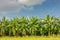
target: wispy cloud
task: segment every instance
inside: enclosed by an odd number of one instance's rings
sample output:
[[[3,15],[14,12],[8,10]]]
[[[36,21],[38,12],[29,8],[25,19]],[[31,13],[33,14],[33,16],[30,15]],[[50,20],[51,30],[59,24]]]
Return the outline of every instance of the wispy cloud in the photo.
[[[18,0],[19,3],[24,5],[31,6],[39,4],[41,4],[47,0]]]
[[[0,0],[0,13],[12,12],[16,12],[23,9],[30,9],[28,10],[33,9],[33,6],[39,4],[43,4],[41,3],[45,2],[45,0]]]

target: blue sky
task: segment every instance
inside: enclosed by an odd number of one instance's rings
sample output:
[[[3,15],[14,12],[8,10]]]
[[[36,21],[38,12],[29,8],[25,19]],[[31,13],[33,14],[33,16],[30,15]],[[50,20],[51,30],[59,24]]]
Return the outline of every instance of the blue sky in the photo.
[[[2,5],[7,5],[2,7],[0,7],[1,10],[0,10],[0,18],[2,18],[3,16],[6,16],[8,20],[9,18],[15,17],[15,16],[21,17],[21,16],[25,16],[26,18],[27,16],[37,16],[37,17],[43,18],[45,15],[55,16],[60,18],[60,0],[43,0],[42,2],[41,0],[36,0],[34,1],[34,0],[33,1],[29,2],[30,0],[29,1],[26,0],[26,2],[25,1],[17,1],[21,3],[14,3],[13,5],[10,5],[10,3],[9,3],[9,6],[7,4],[4,4],[4,2],[3,2],[5,0],[1,1],[2,3],[0,4],[0,6]],[[7,3],[9,2],[6,0]],[[37,1],[36,3],[35,1]],[[40,1],[39,3],[38,1]],[[30,3],[28,4],[28,2]],[[35,3],[33,4],[33,2]],[[10,2],[10,0],[9,1]],[[19,5],[18,5],[19,4]],[[14,6],[13,5],[14,5]],[[12,11],[11,11],[12,10]]]

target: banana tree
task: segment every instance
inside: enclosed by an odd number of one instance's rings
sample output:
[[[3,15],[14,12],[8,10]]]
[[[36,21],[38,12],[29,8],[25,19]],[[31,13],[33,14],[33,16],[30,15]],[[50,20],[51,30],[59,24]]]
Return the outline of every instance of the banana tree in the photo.
[[[28,28],[28,23],[26,19],[25,19],[23,15],[22,18],[19,19],[19,28],[20,36],[22,33],[22,36],[25,36],[27,34]]]
[[[42,33],[43,30],[42,28],[43,22],[41,21],[45,21],[41,19],[41,18],[39,19],[38,20],[38,26],[37,35],[43,36],[41,35],[43,35],[43,31]]]
[[[60,26],[60,23],[58,22],[60,22],[58,18],[55,18],[54,24],[54,28],[53,32],[56,36],[59,32]]]
[[[2,36],[2,31],[1,20],[0,21],[0,36]]]
[[[15,36],[18,36],[20,31],[19,28],[20,30],[20,26],[19,21],[20,21],[18,17],[17,16],[14,18],[14,22],[15,32]]]
[[[31,35],[36,35],[37,30],[38,26],[38,19],[35,17],[30,18],[28,19],[29,23],[29,31]]]
[[[51,35],[52,33],[53,28],[54,28],[53,24],[55,19],[54,20],[54,16],[50,17],[49,15],[46,15],[45,18],[44,22],[45,20],[45,24],[43,25],[47,24],[47,26],[46,26],[48,29],[48,34]]]
[[[6,18],[4,16],[1,21],[1,35],[4,36],[5,34],[5,30],[7,29],[5,29],[7,25]]]
[[[14,24],[12,18],[9,22],[9,23],[7,27],[7,31],[9,34],[9,36],[14,36],[15,34],[15,29]]]

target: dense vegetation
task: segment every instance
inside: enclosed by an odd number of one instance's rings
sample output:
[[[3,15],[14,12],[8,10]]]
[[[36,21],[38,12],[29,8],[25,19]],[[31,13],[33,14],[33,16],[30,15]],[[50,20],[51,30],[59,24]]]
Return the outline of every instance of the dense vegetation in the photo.
[[[20,18],[16,17],[12,19],[8,20],[4,17],[3,17],[1,21],[0,19],[0,36],[27,36],[25,35],[32,36],[47,36],[52,35],[50,36],[55,35],[59,35],[60,33],[60,22],[59,18],[53,17],[55,16],[50,17],[49,15],[46,15],[44,19],[39,18],[35,17],[30,17],[24,18],[24,16]]]

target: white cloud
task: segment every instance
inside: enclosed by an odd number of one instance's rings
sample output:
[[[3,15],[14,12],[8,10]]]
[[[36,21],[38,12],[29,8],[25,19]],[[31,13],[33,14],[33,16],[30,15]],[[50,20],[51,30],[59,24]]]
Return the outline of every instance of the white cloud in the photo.
[[[45,0],[0,0],[0,13],[2,13],[6,12],[4,13],[9,12],[14,12],[24,9],[30,9],[28,10],[33,9],[33,6],[38,4],[42,4]]]
[[[39,4],[43,4],[41,3],[45,2],[45,0],[18,0],[19,3],[24,5],[31,6]]]

